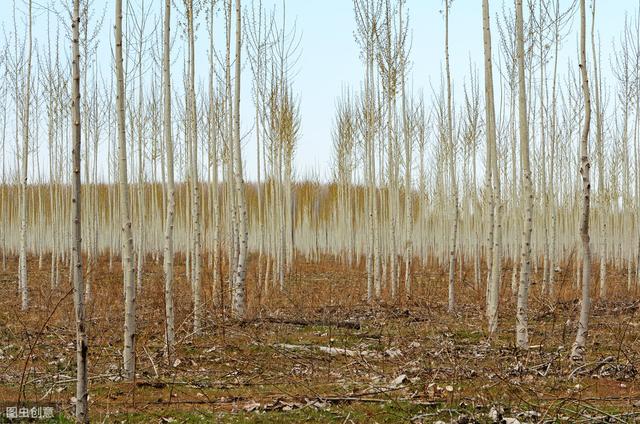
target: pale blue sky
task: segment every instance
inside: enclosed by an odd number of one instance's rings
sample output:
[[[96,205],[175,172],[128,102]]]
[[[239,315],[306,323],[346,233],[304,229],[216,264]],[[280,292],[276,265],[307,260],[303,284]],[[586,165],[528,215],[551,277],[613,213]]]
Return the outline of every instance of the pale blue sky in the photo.
[[[331,130],[335,101],[343,86],[358,87],[363,71],[353,33],[355,29],[352,0],[286,0],[289,24],[295,19],[302,34],[302,51],[293,87],[301,101],[302,131],[295,162],[298,175],[303,176],[313,170],[328,179],[331,160]],[[409,12],[412,46],[410,59],[413,63],[409,80],[416,91],[423,90],[428,98],[431,92],[430,84],[438,86],[444,54],[444,22],[441,12],[443,0],[406,0]],[[481,0],[455,0],[450,15],[450,51],[454,85],[458,92],[462,92],[462,84],[469,72],[469,59],[480,68],[482,63]],[[597,28],[602,40],[605,77],[609,72],[608,64],[613,39],[618,37],[624,22],[625,12],[635,16],[639,0],[599,0],[598,5]],[[105,77],[112,71],[109,65],[113,20],[113,0],[95,0],[94,6],[98,14],[105,8],[106,12],[102,33],[99,64]],[[242,106],[244,131],[249,131],[254,123],[249,66],[244,69]],[[205,25],[202,21],[200,32],[197,78],[204,82],[207,78],[207,58]],[[245,155],[247,175],[251,179],[255,177],[255,138],[250,134],[245,140]],[[34,36],[40,45],[46,40],[46,13],[39,9]],[[12,31],[11,15],[10,11],[12,0],[0,0],[5,9],[0,19],[6,33]],[[577,29],[575,24],[572,32],[565,42],[564,56],[575,56],[575,50]],[[493,17],[506,4],[510,9],[512,2],[490,1]],[[177,61],[173,74],[175,87],[181,86],[181,61]],[[156,14],[162,9],[162,0],[145,0]],[[217,46],[224,42],[221,16],[219,17]],[[494,53],[498,51],[498,34],[494,23]],[[142,1],[135,0],[131,2],[134,11]],[[16,0],[19,9],[24,9],[24,0]],[[59,47],[66,50],[68,44],[65,40]],[[184,45],[179,41],[175,48],[182,49]],[[48,0],[36,0],[35,4],[43,4]],[[266,5],[273,4],[274,0],[265,0]],[[250,2],[245,0],[243,5],[248,6]],[[571,1],[561,0],[566,5]]]

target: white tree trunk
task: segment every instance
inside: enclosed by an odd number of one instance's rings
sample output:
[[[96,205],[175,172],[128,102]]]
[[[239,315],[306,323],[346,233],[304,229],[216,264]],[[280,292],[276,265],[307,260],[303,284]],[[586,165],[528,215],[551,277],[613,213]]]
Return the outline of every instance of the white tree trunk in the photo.
[[[123,356],[124,370],[128,379],[133,379],[135,375],[136,313],[136,290],[134,276],[132,225],[130,211],[130,199],[127,170],[125,111],[125,94],[122,43],[122,0],[116,0],[115,7],[115,62],[117,85],[116,107],[117,111],[118,135],[118,149],[121,234],[122,267],[124,275],[125,301],[124,343]]]
[[[23,139],[21,157],[22,165],[20,169],[21,174],[20,183],[20,240],[19,263],[19,284],[21,295],[21,306],[22,310],[27,310],[29,302],[27,272],[27,241],[26,237],[27,229],[27,212],[28,208],[27,201],[28,165],[29,139],[30,125],[29,127],[31,86],[32,41],[32,0],[28,1],[28,26],[27,57],[25,86],[24,107],[22,119],[23,131]]]
[[[451,0],[445,0],[445,59],[447,90],[447,130],[449,162],[449,172],[454,212],[452,218],[449,251],[448,297],[448,312],[453,312],[456,306],[455,297],[455,288],[454,284],[456,257],[456,249],[458,228],[459,212],[459,202],[456,173],[455,154],[455,145],[453,137],[453,122],[451,76],[449,61],[449,12]]]
[[[497,164],[496,129],[492,65],[490,17],[488,0],[483,0],[482,6],[483,10],[483,29],[485,72],[486,123],[487,129],[487,145],[489,162],[488,166],[491,179],[489,183],[491,191],[491,226],[491,264],[489,283],[487,293],[487,307],[488,329],[489,334],[494,334],[498,327],[498,313],[499,293],[501,274],[501,244],[502,240],[501,233],[501,199],[500,176]]]
[[[591,103],[587,67],[585,39],[586,35],[585,0],[580,0],[580,70],[584,100],[585,117],[581,137],[580,151],[581,161],[580,172],[582,179],[583,196],[582,201],[582,211],[580,223],[580,233],[582,244],[583,259],[582,282],[582,301],[576,338],[572,347],[571,358],[575,361],[583,361],[586,347],[586,341],[590,308],[591,258],[589,227],[590,199],[590,165],[588,153],[588,146],[591,116]]]
[[[234,173],[236,196],[236,208],[239,221],[237,238],[239,239],[238,257],[235,270],[233,297],[232,300],[232,311],[235,317],[240,319],[244,318],[245,312],[245,287],[246,267],[248,247],[248,236],[247,215],[241,150],[240,129],[240,116],[241,60],[241,0],[236,0],[236,24],[235,61],[235,90],[234,123],[233,127],[234,133]]]
[[[533,197],[533,189],[529,158],[529,132],[525,83],[524,30],[522,6],[522,0],[516,0],[516,28],[518,73],[519,129],[523,186],[522,194],[524,198],[523,204],[524,208],[521,262],[521,269],[518,290],[516,318],[516,343],[519,348],[528,348],[528,300],[529,278],[531,263],[531,244]]]
[[[189,0],[187,4],[187,22],[189,46],[188,51],[189,58],[188,63],[188,91],[189,113],[188,122],[190,134],[190,175],[191,197],[192,241],[192,263],[191,267],[193,271],[191,277],[193,294],[193,329],[195,334],[200,333],[201,321],[201,237],[200,214],[200,202],[198,168],[197,114],[196,105],[195,80],[195,37],[193,23],[194,17],[193,0]]]
[[[163,101],[163,129],[165,146],[167,187],[166,221],[165,225],[163,261],[165,282],[164,288],[165,306],[165,354],[169,364],[172,364],[172,356],[175,340],[174,327],[175,329],[173,300],[174,266],[174,239],[173,235],[174,229],[175,210],[174,153],[172,134],[171,109],[171,83],[170,60],[170,34],[171,0],[165,0],[164,5],[163,40]]]

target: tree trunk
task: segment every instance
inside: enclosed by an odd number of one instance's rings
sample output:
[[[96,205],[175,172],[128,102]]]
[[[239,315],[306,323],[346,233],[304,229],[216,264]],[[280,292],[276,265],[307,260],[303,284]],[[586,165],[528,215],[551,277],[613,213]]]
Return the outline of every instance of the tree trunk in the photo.
[[[190,135],[190,175],[191,197],[192,243],[192,272],[191,277],[193,294],[193,330],[196,335],[200,332],[201,310],[201,242],[200,209],[200,202],[198,168],[197,112],[196,107],[195,78],[195,38],[193,22],[194,18],[193,0],[189,0],[187,5],[188,51],[188,99],[188,120]]]
[[[72,25],[72,100],[71,108],[72,121],[72,141],[73,145],[72,152],[73,165],[72,194],[72,250],[74,302],[76,323],[76,359],[77,373],[76,396],[76,421],[82,423],[89,423],[88,406],[88,385],[87,362],[88,344],[85,326],[85,304],[84,297],[85,291],[82,267],[81,232],[81,178],[80,174],[81,160],[81,130],[80,107],[80,59],[79,42],[80,12],[80,0],[74,0],[73,6]]]
[[[487,147],[488,151],[490,180],[489,185],[491,193],[491,220],[489,224],[491,229],[491,264],[489,284],[487,292],[487,307],[488,329],[489,334],[494,334],[498,327],[498,312],[499,290],[501,274],[501,208],[500,177],[497,165],[496,130],[493,82],[492,63],[490,21],[490,17],[488,0],[483,0],[482,6],[483,12],[483,28],[485,72],[485,84],[487,139]]]
[[[451,77],[449,61],[449,12],[451,0],[445,0],[445,59],[447,91],[447,132],[449,155],[449,172],[450,176],[454,211],[451,224],[452,228],[449,250],[448,298],[448,312],[453,312],[456,304],[455,299],[455,289],[454,285],[456,254],[456,248],[458,228],[459,212],[459,201],[456,174],[455,153],[455,145],[453,137],[452,95],[451,82]]]
[[[586,341],[590,308],[591,258],[589,227],[590,199],[590,165],[588,153],[588,146],[591,116],[591,102],[587,68],[585,38],[586,27],[585,22],[585,0],[580,0],[580,70],[584,100],[585,117],[581,137],[580,151],[581,161],[580,173],[582,177],[583,196],[582,200],[582,213],[580,223],[580,233],[582,244],[583,259],[582,280],[582,301],[576,339],[572,347],[571,359],[575,361],[583,361],[586,347]]]
[[[532,180],[529,159],[529,133],[526,92],[525,85],[524,29],[522,0],[516,0],[516,9],[517,62],[518,72],[519,127],[521,158],[521,163],[523,178],[523,187],[522,194],[524,198],[524,209],[522,241],[521,266],[520,279],[518,289],[516,321],[516,343],[519,348],[528,348],[528,301],[529,279],[531,260],[531,241],[532,225],[533,191]]]
[[[130,199],[127,171],[125,107],[125,94],[122,43],[122,0],[116,0],[115,7],[115,62],[117,85],[116,107],[117,111],[118,141],[119,180],[121,235],[122,267],[124,275],[125,303],[124,341],[123,360],[126,377],[131,380],[135,377],[136,311],[136,290],[134,276],[132,225],[130,211]]]
[[[235,54],[235,105],[233,113],[234,121],[233,129],[234,133],[234,176],[235,182],[237,215],[239,221],[237,238],[239,239],[239,246],[234,281],[234,286],[232,302],[232,308],[234,316],[240,319],[244,318],[245,312],[245,284],[248,243],[247,215],[241,151],[240,128],[240,124],[241,52],[241,0],[236,0],[236,31]]]
[[[30,126],[29,128],[31,85],[32,41],[32,0],[28,1],[28,29],[27,52],[24,107],[22,119],[23,131],[23,139],[21,157],[22,165],[20,169],[21,174],[20,183],[20,240],[19,263],[19,285],[21,293],[21,307],[23,311],[27,309],[29,304],[27,273],[27,245],[26,235],[28,222],[27,221],[27,193],[29,138]]]
[[[173,294],[174,272],[174,254],[173,239],[175,211],[174,152],[172,136],[171,109],[171,83],[170,60],[170,34],[171,0],[165,0],[164,6],[163,37],[163,95],[164,99],[163,108],[163,130],[165,143],[167,187],[166,221],[165,225],[163,262],[165,282],[164,288],[165,306],[165,355],[170,365],[171,362],[175,337],[174,330],[175,326],[174,317]]]

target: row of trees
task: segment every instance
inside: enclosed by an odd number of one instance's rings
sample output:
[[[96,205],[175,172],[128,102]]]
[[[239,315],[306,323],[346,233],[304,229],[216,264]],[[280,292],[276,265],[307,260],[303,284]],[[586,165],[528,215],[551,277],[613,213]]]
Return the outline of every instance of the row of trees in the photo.
[[[75,0],[72,9],[56,15],[71,20],[71,70],[65,70],[65,53],[51,44],[35,51],[36,65],[32,71],[32,0],[27,1],[27,38],[21,39],[15,24],[2,52],[2,183],[0,187],[2,268],[6,270],[6,255],[19,256],[18,277],[23,309],[29,309],[28,254],[42,267],[50,256],[51,286],[57,289],[64,268],[73,282],[77,324],[78,420],[87,421],[87,338],[84,320],[84,297],[90,297],[97,257],[108,254],[110,267],[121,258],[125,307],[123,365],[127,377],[135,377],[136,303],[148,260],[163,261],[165,305],[165,355],[171,364],[176,332],[173,305],[176,256],[183,254],[191,287],[193,335],[202,332],[203,282],[209,280],[217,308],[229,306],[235,319],[246,317],[245,293],[250,252],[255,252],[255,287],[265,295],[286,289],[286,274],[293,269],[296,255],[317,262],[329,255],[367,270],[363,296],[369,304],[385,298],[393,301],[410,300],[417,284],[415,268],[438,266],[448,271],[448,309],[456,311],[456,292],[463,287],[464,263],[474,265],[473,288],[485,291],[489,335],[498,331],[498,302],[510,277],[512,294],[517,295],[516,340],[519,348],[528,346],[528,294],[533,275],[542,275],[541,293],[553,299],[557,296],[557,267],[576,266],[575,288],[582,290],[582,309],[572,358],[583,359],[588,323],[592,261],[589,222],[600,230],[594,235],[599,271],[599,295],[607,296],[607,266],[626,267],[630,290],[640,277],[640,246],[637,217],[640,206],[640,84],[637,22],[626,22],[613,62],[617,99],[607,99],[592,2],[591,59],[588,63],[585,0],[579,0],[579,66],[568,65],[566,75],[560,73],[558,55],[576,8],[561,9],[558,1],[533,3],[526,23],[521,0],[498,17],[499,55],[492,54],[491,19],[488,0],[483,0],[484,100],[477,71],[472,65],[462,95],[455,95],[449,56],[450,0],[444,0],[444,66],[440,86],[432,89],[431,101],[411,88],[409,15],[405,1],[354,0],[356,38],[364,67],[360,89],[345,88],[337,103],[333,132],[335,182],[295,181],[293,162],[300,131],[300,109],[292,81],[301,43],[295,26],[287,28],[286,9],[267,9],[258,1],[243,10],[240,0],[164,2],[157,12],[158,31],[146,22],[154,4],[139,3],[140,13],[128,14],[123,28],[123,0],[115,1],[113,75],[109,77],[96,66],[102,17],[92,15],[92,2]],[[249,64],[255,113],[251,118],[258,162],[257,182],[245,184],[240,111],[242,64]],[[196,80],[198,22],[204,21],[208,38],[208,73],[205,85]],[[174,11],[178,12],[184,51],[181,90],[172,83],[177,39],[171,33]],[[591,214],[590,143],[594,144],[597,169],[596,200]],[[219,49],[215,39],[220,14],[226,37]],[[5,155],[13,128],[15,164]],[[494,92],[494,56],[500,72],[498,96]],[[48,172],[42,172],[41,150],[49,152]],[[594,95],[595,131],[591,131],[591,91]],[[509,264],[513,274],[502,275]]]
[[[137,204],[139,212],[146,207],[144,151],[146,147],[145,84],[143,77],[147,35],[145,28],[147,10],[142,2],[142,13],[133,21],[138,37],[136,65],[138,105],[126,99],[136,88],[130,89],[133,72],[125,73],[123,33],[123,1],[115,1],[114,51],[115,89],[111,83],[108,102],[102,106],[97,95],[98,75],[94,67],[94,99],[81,101],[81,85],[86,96],[90,60],[96,58],[92,39],[89,35],[91,3],[74,0],[71,10],[67,10],[71,24],[71,68],[70,79],[62,69],[58,47],[53,55],[50,44],[44,66],[38,76],[49,104],[47,108],[50,167],[49,172],[51,226],[55,232],[52,250],[52,286],[58,285],[57,268],[61,251],[63,261],[68,246],[57,244],[67,229],[71,228],[69,266],[73,285],[77,335],[77,390],[76,413],[78,422],[88,422],[87,355],[88,348],[84,314],[86,296],[90,295],[90,286],[84,284],[82,246],[83,227],[82,192],[89,195],[91,229],[95,229],[94,245],[90,248],[89,263],[96,258],[99,221],[97,177],[94,173],[93,186],[81,184],[82,133],[86,138],[94,138],[94,170],[98,169],[98,143],[102,126],[100,108],[109,109],[106,123],[109,133],[108,141],[118,153],[112,159],[117,170],[119,214],[110,213],[120,224],[120,256],[122,260],[125,308],[123,361],[126,377],[135,379],[136,323],[136,295],[141,285],[145,251],[144,213],[138,213],[137,245],[134,251],[131,193],[128,165],[128,138],[137,139],[138,157]],[[247,216],[242,163],[240,120],[242,25],[241,2],[228,0],[223,3],[227,31],[225,78],[223,95],[210,90],[209,114],[229,115],[228,125],[215,126],[210,118],[209,140],[220,135],[224,143],[227,194],[233,199],[226,202],[232,212],[230,231],[229,283],[232,288],[232,313],[239,318],[244,317],[244,300],[247,254]],[[163,208],[166,212],[164,252],[166,323],[165,352],[170,362],[175,338],[173,303],[173,241],[175,205],[175,191],[171,69],[171,0],[166,0],[163,5],[162,64],[155,67],[162,69],[162,97],[153,84],[150,112],[155,129],[161,120],[163,124],[162,139],[154,129],[153,151],[162,145],[165,153],[161,167],[163,179]],[[29,307],[27,263],[27,231],[30,206],[40,203],[39,213],[43,213],[41,192],[36,203],[27,197],[29,153],[39,147],[29,142],[32,131],[29,125],[32,108],[37,110],[41,99],[32,100],[32,55],[33,1],[29,0],[27,14],[27,59],[24,65],[18,53],[20,42],[16,28],[13,34],[13,56],[9,52],[9,39],[2,57],[6,77],[9,69],[15,72],[15,131],[18,135],[18,122],[22,123],[22,145],[15,171],[19,170],[19,262],[18,279],[23,311]],[[185,68],[184,113],[183,119],[185,160],[189,165],[187,179],[191,207],[188,246],[193,297],[193,324],[195,335],[200,331],[201,251],[200,190],[198,153],[201,147],[198,131],[198,106],[195,87],[195,37],[194,20],[204,4],[185,0],[183,9],[188,52]],[[71,191],[67,190],[63,174],[55,170],[70,165],[64,162],[69,125],[71,129]],[[3,195],[12,190],[6,185],[5,150],[7,120],[5,111],[3,122]],[[69,213],[54,214],[57,207],[65,205],[70,197],[70,225],[59,224],[55,217],[63,221]],[[231,64],[231,29],[235,20],[235,34],[233,79]],[[89,148],[85,147],[85,180],[89,181]],[[210,54],[212,88],[216,74],[213,49]],[[3,223],[11,222],[11,209],[4,208]],[[212,38],[215,2],[211,2],[210,15]],[[3,237],[3,267],[6,267],[7,246]],[[162,117],[155,105],[160,99],[164,105]],[[214,109],[219,98],[228,109]],[[218,173],[218,163],[212,163],[213,172]],[[135,121],[135,125],[127,127],[127,120]],[[66,102],[67,98],[71,103],[70,114]],[[115,123],[110,115],[115,108]],[[115,104],[110,100],[115,90]],[[159,153],[152,151],[152,155],[155,160]],[[3,78],[4,89],[9,79]],[[56,13],[62,18],[66,11]]]
[[[448,252],[448,308],[451,313],[456,307],[455,280],[461,213],[458,170],[462,170],[466,187],[462,206],[474,251],[471,256],[476,262],[476,286],[480,281],[479,262],[483,256],[487,263],[486,306],[489,334],[496,332],[498,320],[498,304],[503,258],[503,223],[510,220],[511,234],[521,231],[513,240],[510,257],[513,262],[512,289],[517,292],[516,339],[518,347],[528,347],[528,301],[531,276],[535,193],[531,156],[532,134],[530,123],[539,122],[540,169],[541,178],[537,188],[542,194],[539,212],[542,240],[543,291],[553,293],[557,239],[556,219],[564,213],[549,202],[550,192],[559,185],[553,178],[554,173],[571,161],[553,160],[562,144],[572,145],[571,136],[576,131],[576,117],[581,128],[578,152],[582,189],[575,182],[566,192],[577,206],[578,194],[582,190],[580,225],[583,300],[579,331],[572,356],[582,359],[588,319],[591,267],[589,228],[590,182],[589,174],[590,92],[587,72],[585,3],[580,1],[580,56],[579,61],[581,93],[570,85],[563,93],[570,98],[559,105],[565,122],[558,123],[558,91],[556,87],[558,52],[563,39],[562,31],[573,11],[573,6],[564,12],[558,4],[530,3],[529,36],[526,41],[522,0],[515,1],[514,20],[506,12],[499,22],[503,57],[503,74],[508,85],[501,92],[510,98],[510,108],[502,112],[501,123],[496,119],[489,5],[483,1],[485,113],[482,121],[477,79],[472,68],[470,87],[464,89],[464,105],[459,117],[455,116],[449,56],[449,20],[451,1],[444,0],[444,68],[440,92],[435,96],[432,117],[437,148],[435,157],[436,199],[446,211],[449,219],[440,222],[449,239],[438,253]],[[338,104],[334,137],[341,197],[352,178],[350,163],[356,164],[353,146],[360,143],[364,159],[361,170],[366,200],[363,206],[368,234],[366,244],[369,301],[380,297],[381,279],[387,278],[391,299],[397,299],[400,273],[398,255],[405,257],[404,297],[411,296],[411,266],[413,251],[412,153],[417,143],[420,154],[419,196],[425,194],[424,148],[425,126],[424,99],[406,89],[408,77],[407,27],[403,20],[405,3],[386,0],[353,0],[357,26],[356,38],[361,48],[364,70],[363,87],[357,95],[347,93]],[[511,142],[510,215],[504,216],[501,183],[509,177],[501,174],[498,164],[508,162],[497,148],[499,136]],[[480,191],[477,179],[477,149],[482,130],[485,134],[485,183]],[[553,45],[553,94],[549,102],[547,63]],[[532,113],[533,83],[538,84],[539,115]],[[606,258],[601,257],[601,291],[606,292]],[[400,196],[404,191],[404,234],[398,234],[399,221],[403,218]],[[608,204],[604,204],[599,213],[605,229]],[[457,164],[461,145],[465,156],[461,166]],[[547,227],[550,215],[553,226],[551,241]],[[548,164],[546,150],[550,142],[552,161]],[[596,52],[594,30],[592,25],[592,49]],[[468,178],[468,165],[472,168],[472,182]],[[623,138],[622,144],[627,151],[628,138]],[[539,69],[540,76],[536,83],[533,77]],[[600,132],[596,143],[604,143]],[[400,177],[401,167],[404,171],[404,184]],[[547,182],[547,169],[551,174],[551,181]],[[565,139],[560,130],[569,131]],[[404,144],[404,158],[399,152]],[[599,163],[605,173],[603,158]],[[602,243],[606,247],[605,230]],[[629,39],[626,30],[623,40]]]

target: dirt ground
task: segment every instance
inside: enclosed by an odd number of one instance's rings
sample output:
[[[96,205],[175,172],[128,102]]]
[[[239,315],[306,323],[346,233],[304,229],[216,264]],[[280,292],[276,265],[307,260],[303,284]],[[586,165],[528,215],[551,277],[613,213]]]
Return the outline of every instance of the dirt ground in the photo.
[[[611,295],[606,301],[594,298],[586,364],[574,364],[568,359],[579,305],[571,288],[574,274],[558,272],[559,299],[556,303],[539,296],[540,284],[534,284],[530,292],[530,350],[514,349],[515,304],[509,286],[511,271],[505,266],[498,336],[487,340],[483,289],[473,288],[471,268],[457,282],[458,310],[448,315],[445,267],[414,267],[414,294],[411,299],[368,306],[364,301],[366,277],[362,264],[350,266],[328,259],[317,265],[299,260],[288,277],[286,290],[272,289],[266,294],[256,289],[255,257],[248,275],[249,316],[245,322],[233,321],[213,302],[211,272],[205,269],[203,282],[206,312],[201,336],[191,332],[191,291],[184,273],[184,260],[177,260],[176,305],[177,349],[171,365],[163,356],[163,278],[161,265],[148,258],[138,299],[137,375],[134,383],[123,380],[121,373],[123,310],[122,279],[118,261],[110,273],[106,256],[91,272],[93,292],[87,308],[89,339],[90,410],[93,422],[339,422],[343,423],[386,422],[633,422],[640,414],[640,389],[636,376],[640,362],[638,302],[636,293],[626,291],[627,275],[609,269]],[[75,330],[72,292],[66,268],[62,270],[60,287],[51,290],[48,258],[40,270],[36,258],[29,261],[30,309],[21,313],[16,281],[17,258],[11,258],[6,271],[0,273],[0,415],[8,405],[53,405],[59,413],[53,421],[66,423],[72,415],[72,399],[75,393]],[[576,269],[570,263],[562,269]]]

